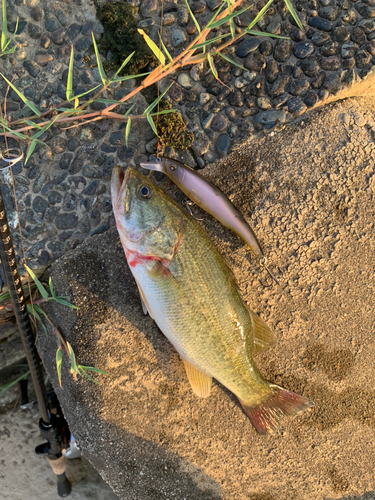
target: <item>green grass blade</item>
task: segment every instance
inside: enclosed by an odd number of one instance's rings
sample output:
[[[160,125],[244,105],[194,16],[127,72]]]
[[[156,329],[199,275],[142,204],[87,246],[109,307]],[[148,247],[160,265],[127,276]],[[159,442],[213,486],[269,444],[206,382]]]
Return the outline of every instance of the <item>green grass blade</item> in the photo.
[[[218,9],[214,14],[210,21],[209,22],[206,26],[206,28],[211,28],[211,23],[215,22],[214,21],[218,16],[223,8],[225,4],[225,2],[222,2]]]
[[[207,58],[209,63],[209,65],[211,70],[215,78],[218,80],[218,74],[215,66],[213,60],[212,56],[209,53]]]
[[[56,296],[58,297],[55,297],[56,302],[67,307],[69,307],[73,309],[79,309],[78,307],[72,304],[66,300],[61,298],[61,297]]]
[[[48,337],[48,333],[45,325],[44,324],[40,315],[39,312],[42,311],[40,308],[34,305],[34,307],[33,308],[31,304],[27,304],[27,309],[30,315],[34,317],[35,315],[36,321],[37,319],[40,325],[41,325],[46,337]],[[45,315],[44,311],[43,312]]]
[[[100,383],[94,379],[94,378],[90,376],[82,366],[83,365],[79,365],[78,367],[79,371],[80,374],[84,376],[89,380],[94,383],[100,385]]]
[[[70,102],[73,98],[73,73],[74,53],[74,49],[72,45],[71,52],[70,60],[69,64],[67,82],[66,95],[66,99]]]
[[[129,75],[121,77],[116,78],[112,80],[111,79],[111,83],[116,82],[120,82],[135,78],[139,78],[140,77],[149,75],[152,72],[148,72],[146,73],[133,75]]]
[[[163,50],[167,56],[167,57],[171,63],[172,61],[173,63],[173,59],[171,55],[167,49],[161,37],[160,38],[160,34],[159,32],[159,37]]]
[[[13,33],[7,42],[4,48],[4,50],[7,48],[12,41],[15,36],[17,32],[19,20],[19,18],[17,17],[15,29]],[[3,53],[2,55],[4,55],[7,53],[13,53],[16,48],[16,46],[14,46],[14,47]]]
[[[250,5],[239,11],[229,14],[223,18],[209,25],[210,28],[212,29],[220,26],[231,20],[233,18],[237,16],[238,16],[252,7],[252,5]]]
[[[115,77],[112,77],[110,81],[117,77],[117,76],[128,63],[135,53],[135,51],[129,55],[121,65],[119,69],[116,72],[114,76]]]
[[[158,112],[154,113],[152,113],[148,116],[156,116],[172,113],[177,112],[177,110],[175,109],[167,109],[169,110],[164,110],[157,113]]]
[[[147,115],[147,120],[150,126],[155,134],[155,135],[159,137],[157,131],[155,124],[151,116],[149,115]]]
[[[27,271],[33,280],[37,287],[41,295],[44,299],[47,299],[49,296],[48,292],[47,292],[42,284],[36,276],[34,272],[25,264],[25,267]]]
[[[103,370],[93,367],[89,366],[79,365],[79,368],[84,368],[82,369],[86,370],[102,374],[107,375],[109,374]]]
[[[230,31],[233,39],[235,36],[235,28],[233,19],[230,19],[229,23],[230,25]],[[232,11],[231,0],[227,0],[228,11],[230,15],[231,13],[232,15]]]
[[[29,139],[24,134],[14,131],[9,127],[8,127],[4,121],[0,117],[0,121],[6,130],[13,134],[14,136],[18,137],[23,140],[27,141]]]
[[[210,39],[193,46],[190,50],[195,50],[200,48],[205,47],[221,39],[231,36],[229,33],[227,33],[211,39]]]
[[[34,151],[38,141],[34,140],[29,144],[28,148],[27,153],[25,160],[25,165],[26,165],[31,155]]]
[[[172,84],[154,101],[148,107],[143,113],[145,116],[150,114],[151,111],[158,103],[170,89],[174,82],[172,82]]]
[[[61,375],[62,361],[63,353],[61,348],[60,346],[57,350],[56,355],[56,365],[59,383],[60,387],[62,387],[61,380]]]
[[[143,30],[138,28],[137,30],[143,37],[145,41],[156,57],[163,66],[165,66],[165,57],[164,55],[157,46],[151,39]]]
[[[247,29],[243,32],[256,36],[262,36],[274,38],[283,39],[289,39],[289,37],[278,35],[273,34],[265,32],[262,32],[254,30]]]
[[[135,105],[135,102],[126,112],[124,116],[125,116],[125,117],[130,115],[131,112]]]
[[[201,33],[201,29],[198,22],[195,17],[193,13],[187,0],[184,0],[187,7],[189,11],[191,18],[192,18],[195,25],[197,29],[198,33]]]
[[[243,66],[237,63],[227,56],[223,54],[220,52],[218,52],[217,55],[218,55],[231,64],[244,70],[247,71],[247,69]]]
[[[36,123],[30,120],[25,120],[24,123],[25,123],[30,126],[31,126],[40,130],[43,130],[43,128],[41,127]]]
[[[55,298],[56,296],[54,289],[54,288],[51,277],[49,279],[49,286],[51,294],[51,296]]]
[[[0,74],[8,84],[17,94],[28,107],[38,116],[42,115],[41,114],[41,112],[14,86],[1,72]]]
[[[71,365],[71,373],[79,373],[79,370],[76,361],[75,355],[72,347],[70,343],[67,341],[66,343],[67,345],[70,357]]]
[[[285,3],[288,9],[298,26],[301,31],[304,31],[304,29],[298,16],[290,0],[285,0]]]
[[[125,104],[121,101],[108,99],[97,98],[99,99],[96,99],[92,102],[97,102],[105,104],[116,104],[120,105]]]
[[[128,145],[128,139],[130,131],[131,125],[131,118],[128,118],[125,131],[125,141],[127,147]]]
[[[2,10],[3,22],[2,26],[1,45],[1,49],[2,53],[4,51],[6,47],[7,35],[7,24],[6,5],[6,0],[2,0]]]
[[[95,90],[101,86],[99,85],[98,85],[93,88],[76,96],[74,96],[74,99],[79,99],[84,96]]]
[[[253,26],[257,24],[260,19],[264,16],[269,7],[273,2],[273,0],[269,0],[267,3],[261,10],[257,15],[254,20],[250,23],[246,30],[246,31],[251,29]]]
[[[106,74],[105,73],[100,59],[100,55],[98,49],[94,36],[93,32],[92,34],[92,38],[95,52],[97,63],[98,70],[104,86],[108,83],[106,78]]]
[[[18,382],[27,378],[30,372],[31,371],[27,371],[27,372],[20,376],[14,380],[2,386],[0,386],[0,396],[7,390],[18,383]]]

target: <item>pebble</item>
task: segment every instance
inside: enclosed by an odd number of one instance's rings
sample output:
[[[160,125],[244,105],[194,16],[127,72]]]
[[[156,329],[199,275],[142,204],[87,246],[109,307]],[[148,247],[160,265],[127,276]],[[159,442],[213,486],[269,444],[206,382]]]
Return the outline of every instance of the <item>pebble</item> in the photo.
[[[201,93],[199,99],[200,104],[203,105],[207,103],[210,99],[210,94],[206,93]]]
[[[320,67],[324,70],[331,71],[335,71],[339,69],[341,65],[340,60],[337,56],[330,56],[332,57],[323,58],[320,62]]]
[[[211,143],[209,139],[203,131],[199,130],[194,133],[194,140],[191,147],[196,155],[200,156],[206,153],[208,150]]]
[[[331,22],[326,19],[324,19],[320,17],[311,17],[308,22],[309,26],[317,28],[324,31],[330,31],[332,30],[332,26]]]
[[[210,10],[213,11],[218,8],[221,4],[222,3],[221,0],[206,0],[206,3]]]
[[[41,28],[37,25],[30,23],[29,22],[28,29],[28,33],[31,38],[35,39],[39,39],[41,36],[43,32],[42,28]]]
[[[301,66],[302,71],[304,72],[306,76],[312,77],[317,74],[320,69],[318,62],[315,57],[305,59],[302,63]]]
[[[140,11],[143,17],[148,18],[146,17],[150,17],[156,12],[157,6],[157,0],[142,0],[142,5],[141,3]]]
[[[279,96],[285,92],[287,87],[289,86],[291,79],[288,75],[280,75],[271,87],[269,91],[269,93],[272,97],[276,97]]]
[[[45,27],[47,31],[52,32],[56,31],[60,26],[60,24],[57,20],[57,19],[50,18],[45,20]]]
[[[315,45],[319,47],[325,44],[330,38],[329,34],[323,31],[317,31],[313,36],[311,39],[311,40],[314,44]]]
[[[260,40],[258,38],[254,37],[250,37],[242,42],[238,45],[235,52],[237,56],[243,58],[247,56],[258,48],[260,44]]]
[[[198,14],[204,11],[206,7],[205,3],[202,3],[204,2],[198,0],[191,3],[190,7],[193,13],[194,14]]]
[[[310,86],[310,85],[307,79],[303,78],[298,78],[293,81],[289,87],[288,92],[293,95],[295,96],[299,95],[307,90]]]
[[[230,105],[231,106],[238,107],[242,107],[244,104],[244,99],[243,95],[240,90],[235,90],[229,95],[228,102]]]
[[[278,123],[284,123],[286,119],[286,113],[280,110],[269,110],[267,111],[263,111],[257,114],[255,118],[255,127],[257,130],[266,129],[270,129],[274,127]]]
[[[306,106],[302,100],[298,97],[293,97],[289,99],[287,103],[289,112],[296,115],[300,115],[304,113],[306,110]]]
[[[63,230],[71,229],[77,226],[78,220],[78,216],[73,213],[64,213],[58,215],[55,220],[55,224],[58,229]]]
[[[316,105],[319,100],[317,94],[314,93],[314,92],[310,92],[305,96],[304,101],[304,102],[308,108],[310,108]]]
[[[351,30],[350,38],[351,40],[359,45],[361,45],[367,41],[366,36],[364,32],[361,28],[357,27],[356,27]]]
[[[260,44],[259,49],[260,53],[265,56],[271,55],[273,50],[273,46],[272,44],[269,40],[265,40]]]
[[[171,36],[171,40],[172,46],[176,48],[180,47],[184,44],[186,40],[186,36],[185,31],[179,28],[176,28],[172,31]]]
[[[257,107],[262,110],[267,110],[271,108],[272,106],[269,98],[267,97],[258,97],[256,101]]]
[[[290,56],[291,52],[291,45],[290,40],[280,39],[275,43],[273,54],[274,52],[274,58],[279,62],[284,62],[288,60]]]
[[[27,70],[30,75],[35,78],[39,74],[40,70],[40,69],[36,63],[36,62],[29,60],[25,60],[23,63],[23,67]]]
[[[213,119],[211,125],[212,130],[216,131],[217,132],[222,132],[227,129],[228,122],[226,118],[223,114],[217,114]]]
[[[256,52],[255,53],[251,53],[245,60],[244,62],[244,66],[251,71],[256,71],[254,72],[260,73],[266,66],[266,60],[260,53]]]
[[[30,15],[33,20],[37,22],[42,20],[44,17],[44,12],[42,8],[38,7],[33,7],[30,12]]]
[[[216,141],[215,148],[216,151],[221,158],[223,156],[228,152],[230,144],[230,139],[228,135],[224,133],[223,133],[218,136],[218,137]]]
[[[309,41],[304,41],[297,43],[293,48],[293,52],[296,57],[300,59],[304,59],[307,57],[312,55],[315,49],[314,48],[314,44]]]
[[[373,19],[363,19],[363,20],[359,22],[358,26],[368,35],[374,31],[375,31],[375,19],[371,18]]]
[[[178,8],[177,15],[177,23],[182,27],[187,25],[189,21],[189,12],[186,6],[181,6]]]
[[[182,87],[186,89],[190,89],[193,87],[193,83],[189,75],[185,73],[181,73],[178,77],[178,82],[181,86]]]
[[[267,61],[265,72],[266,78],[269,83],[272,83],[278,78],[279,74],[279,70],[278,65],[275,60],[271,59]]]
[[[336,4],[335,6],[329,5],[330,6],[323,7],[319,9],[319,16],[330,21],[334,21],[339,17],[340,13],[340,9]]]

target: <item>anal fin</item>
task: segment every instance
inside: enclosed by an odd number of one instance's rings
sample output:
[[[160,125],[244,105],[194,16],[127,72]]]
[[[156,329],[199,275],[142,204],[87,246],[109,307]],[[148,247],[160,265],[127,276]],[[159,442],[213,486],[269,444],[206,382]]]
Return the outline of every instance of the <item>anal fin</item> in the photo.
[[[149,314],[152,319],[154,319],[151,313],[150,312],[150,308],[148,307],[147,300],[142,289],[137,280],[136,281],[136,282],[140,296],[142,309],[144,314],[147,315],[147,313]]]
[[[182,358],[186,370],[187,376],[192,388],[193,392],[198,396],[204,398],[209,397],[212,383],[212,377],[203,373],[203,372],[194,366],[186,360]]]
[[[253,353],[258,354],[263,352],[269,347],[276,343],[276,338],[274,334],[264,321],[258,317],[255,313],[250,310],[249,312],[253,323],[254,329],[254,346]]]

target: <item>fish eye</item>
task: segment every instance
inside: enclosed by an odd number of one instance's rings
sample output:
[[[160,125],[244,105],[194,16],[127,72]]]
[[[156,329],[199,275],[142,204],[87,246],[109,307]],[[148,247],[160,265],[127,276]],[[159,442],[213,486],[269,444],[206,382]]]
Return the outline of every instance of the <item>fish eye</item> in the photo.
[[[175,165],[171,164],[170,163],[169,167],[171,171],[175,171],[176,169]]]
[[[138,191],[139,197],[143,199],[147,199],[151,198],[152,194],[152,190],[150,186],[146,185],[141,185]]]

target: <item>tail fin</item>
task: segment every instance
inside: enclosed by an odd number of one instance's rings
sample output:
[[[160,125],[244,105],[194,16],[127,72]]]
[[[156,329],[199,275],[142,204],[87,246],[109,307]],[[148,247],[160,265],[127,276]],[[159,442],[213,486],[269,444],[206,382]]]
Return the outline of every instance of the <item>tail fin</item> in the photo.
[[[278,428],[284,417],[288,416],[292,416],[313,406],[313,402],[304,397],[273,384],[268,384],[272,391],[268,398],[256,406],[249,406],[244,402],[240,400],[243,409],[258,433],[263,435],[271,433]]]

